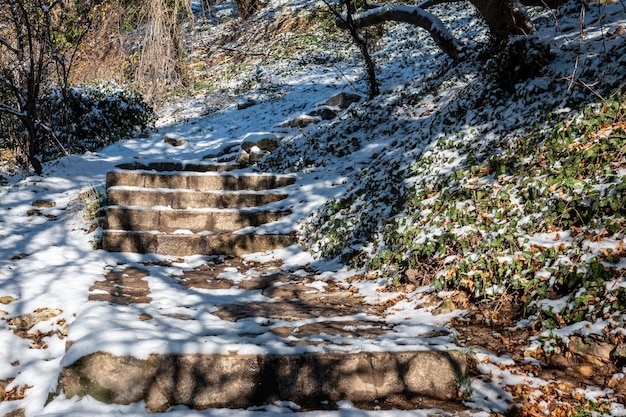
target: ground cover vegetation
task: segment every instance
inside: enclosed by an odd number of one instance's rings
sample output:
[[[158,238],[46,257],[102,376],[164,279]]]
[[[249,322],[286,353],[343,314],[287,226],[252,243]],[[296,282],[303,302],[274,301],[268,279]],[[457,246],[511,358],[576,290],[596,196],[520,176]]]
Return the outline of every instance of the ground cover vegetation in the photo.
[[[408,80],[383,95],[347,112],[341,119],[315,133],[305,132],[261,163],[264,168],[287,171],[334,169],[349,182],[346,193],[312,215],[302,229],[308,245],[319,257],[335,257],[355,267],[371,271],[364,276],[387,279],[391,288],[411,290],[430,286],[435,293],[442,291],[477,307],[486,323],[499,329],[524,328],[516,347],[531,357],[547,361],[544,355],[566,353],[572,334],[617,345],[623,342],[624,310],[625,156],[624,46],[620,26],[593,33],[586,26],[602,19],[605,5],[568,3],[555,12],[554,33],[546,37],[546,15],[535,9],[531,11],[532,22],[543,22],[537,34],[511,38],[503,48],[491,49],[493,44],[483,38],[466,39],[466,52],[477,59],[446,68],[418,62],[424,55],[415,54],[416,71],[425,74],[415,84]],[[385,68],[384,44],[398,27],[392,24],[378,41],[379,51],[372,53],[379,66]],[[564,36],[564,27],[579,27],[579,37]],[[415,31],[416,43],[428,41],[428,35]],[[449,5],[440,5],[439,14],[454,13]],[[342,159],[354,162],[342,167]]]
[[[374,155],[377,167],[385,171],[383,175],[366,169],[361,174],[362,182],[344,197],[330,202],[310,223],[311,243],[322,256],[338,256],[344,261],[378,271],[390,278],[393,285],[416,285],[433,284],[437,290],[464,290],[476,301],[493,301],[512,296],[522,305],[523,315],[540,321],[545,329],[567,326],[577,322],[617,318],[614,328],[621,326],[625,297],[623,285],[623,238],[625,229],[624,124],[625,102],[619,77],[607,82],[602,92],[607,98],[594,104],[585,105],[584,95],[572,94],[566,99],[583,108],[580,114],[559,116],[563,109],[556,103],[532,103],[530,96],[519,95],[520,108],[508,117],[531,121],[533,125],[508,131],[494,126],[493,114],[507,114],[502,97],[510,97],[508,75],[497,69],[486,84],[468,83],[435,123],[436,115],[416,123],[417,137],[409,138],[403,147],[421,146],[418,158],[412,162],[397,156]],[[326,148],[337,156],[354,153],[365,144],[358,140],[341,146]],[[457,131],[459,120],[471,119],[471,126]],[[493,103],[480,110],[480,102]],[[542,117],[532,116],[549,109]],[[300,163],[308,164],[299,154]],[[563,96],[551,96],[560,101]]]

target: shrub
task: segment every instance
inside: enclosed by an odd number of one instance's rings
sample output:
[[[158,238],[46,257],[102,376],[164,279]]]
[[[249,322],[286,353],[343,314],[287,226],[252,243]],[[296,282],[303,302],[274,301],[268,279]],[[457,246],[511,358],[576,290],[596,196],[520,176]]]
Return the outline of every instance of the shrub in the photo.
[[[49,107],[50,121],[50,126],[54,133],[68,153],[72,153],[96,150],[127,136],[132,135],[150,126],[154,120],[154,113],[152,107],[146,103],[141,95],[111,82],[103,82],[96,85],[89,85],[73,86],[64,91],[59,88],[52,88],[43,102]],[[62,150],[56,142],[50,142],[44,151],[44,159],[49,160],[58,156]]]

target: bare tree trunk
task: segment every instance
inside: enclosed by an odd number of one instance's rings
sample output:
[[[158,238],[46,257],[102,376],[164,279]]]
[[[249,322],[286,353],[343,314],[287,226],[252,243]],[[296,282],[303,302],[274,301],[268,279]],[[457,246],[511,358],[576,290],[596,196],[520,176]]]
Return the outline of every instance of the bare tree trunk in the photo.
[[[346,24],[354,41],[358,46],[365,61],[368,75],[369,93],[369,98],[374,98],[380,93],[376,73],[375,64],[369,52],[367,42],[358,32],[355,24],[353,20],[353,11],[352,13],[353,6],[351,0],[346,0]]]
[[[476,7],[481,15],[485,20],[492,36],[499,40],[504,40],[510,35],[525,35],[536,32],[525,9],[520,0],[470,0],[472,4]]]

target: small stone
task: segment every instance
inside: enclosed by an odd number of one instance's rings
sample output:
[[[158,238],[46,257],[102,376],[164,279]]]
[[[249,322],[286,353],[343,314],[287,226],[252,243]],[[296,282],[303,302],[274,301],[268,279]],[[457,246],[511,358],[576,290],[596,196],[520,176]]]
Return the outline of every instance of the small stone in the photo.
[[[278,127],[283,128],[287,127],[298,128],[304,128],[309,125],[319,123],[321,119],[319,117],[315,117],[307,114],[305,114],[296,117],[296,118],[288,120],[284,122],[279,124]]]
[[[182,138],[178,138],[177,136],[170,134],[166,134],[163,140],[164,142],[176,147],[184,145],[186,142],[186,140]]]
[[[5,305],[9,304],[17,299],[11,296],[0,296],[0,304],[4,304]]]
[[[610,362],[611,356],[611,351],[613,350],[613,346],[607,343],[592,341],[589,343],[585,343],[585,340],[579,336],[571,336],[569,344],[569,351],[573,354],[584,358],[588,361],[599,365]]]
[[[239,154],[237,158],[237,163],[239,163],[241,165],[246,165],[250,164],[250,154],[247,152],[243,150],[239,153]]]
[[[594,375],[595,371],[594,367],[590,365],[581,365],[574,367],[574,373],[579,376],[586,378],[590,377]]]
[[[327,100],[323,105],[330,106],[336,106],[340,108],[340,109],[344,109],[348,107],[353,103],[357,102],[361,100],[361,96],[356,94],[342,92]]]
[[[30,204],[34,207],[43,208],[51,208],[56,206],[56,202],[51,200],[35,200]]]
[[[63,310],[55,309],[51,309],[46,308],[42,309],[39,309],[33,313],[15,317],[13,319],[9,320],[9,324],[15,327],[17,331],[23,330],[27,330],[31,328],[38,323],[46,321],[61,314]]]
[[[339,113],[341,109],[338,107],[323,106],[315,109],[311,112],[311,115],[320,117],[324,120],[330,120],[335,118]]]
[[[262,150],[271,152],[278,148],[280,141],[278,138],[262,138],[257,144],[258,147]]]
[[[456,310],[456,307],[453,301],[449,299],[444,299],[439,306],[435,308],[432,312],[433,315],[437,315],[446,314]]]
[[[611,353],[611,358],[619,363],[623,363],[626,362],[626,343],[620,343],[615,347]]]
[[[237,110],[243,110],[253,106],[256,104],[254,101],[250,100],[246,100],[246,101],[239,102],[237,105]]]
[[[147,313],[142,313],[140,314],[139,315],[139,320],[141,321],[145,321],[150,320],[154,317]]]

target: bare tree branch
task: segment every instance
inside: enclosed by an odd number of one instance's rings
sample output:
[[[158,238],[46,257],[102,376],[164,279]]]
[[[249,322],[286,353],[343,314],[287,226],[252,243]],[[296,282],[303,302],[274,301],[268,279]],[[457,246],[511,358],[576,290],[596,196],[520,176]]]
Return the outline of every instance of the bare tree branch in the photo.
[[[462,57],[462,48],[458,42],[438,18],[432,14],[416,6],[409,6],[387,3],[379,7],[353,16],[353,24],[358,28],[376,25],[388,21],[395,21],[409,23],[420,27],[428,31],[435,42],[444,52],[455,60]],[[346,29],[345,19],[336,19],[336,23],[338,27]]]
[[[15,48],[7,41],[4,38],[0,37],[0,44],[7,48],[8,50],[14,54],[18,55],[20,51]]]
[[[22,118],[27,116],[26,113],[19,111],[19,110],[1,103],[0,104],[0,112],[9,114],[18,118]]]
[[[544,7],[552,9],[555,9],[564,4],[568,1],[566,0],[521,0],[521,3],[525,6],[535,6]]]
[[[416,6],[422,9],[426,9],[440,4],[449,3],[454,3],[463,1],[465,0],[425,0],[420,3]]]

